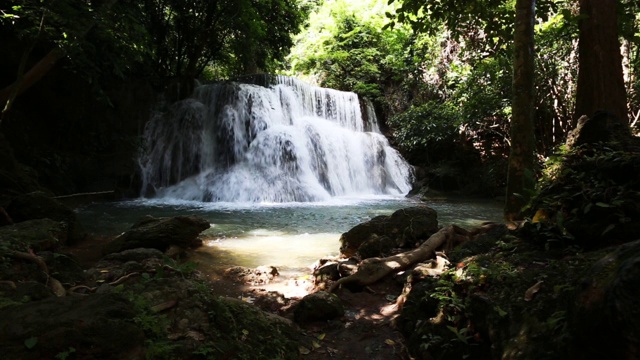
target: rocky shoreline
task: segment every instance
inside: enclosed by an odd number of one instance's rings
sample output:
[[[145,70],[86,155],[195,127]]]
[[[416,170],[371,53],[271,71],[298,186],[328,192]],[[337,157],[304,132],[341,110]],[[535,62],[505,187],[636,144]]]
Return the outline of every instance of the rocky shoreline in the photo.
[[[566,249],[550,252],[520,238],[521,229],[511,230],[501,223],[468,230],[438,223],[436,211],[424,206],[402,209],[389,216],[379,216],[348,231],[341,237],[341,258],[320,260],[304,280],[292,284],[279,276],[277,267],[246,268],[232,267],[214,281],[205,277],[193,261],[184,261],[201,242],[198,235],[210,225],[198,217],[144,218],[115,239],[93,238],[77,225],[73,211],[42,192],[15,197],[3,210],[0,231],[0,331],[5,359],[322,359],[420,359],[575,358],[587,349],[595,354],[607,350],[594,340],[605,326],[608,341],[615,343],[621,356],[633,353],[637,325],[628,325],[632,305],[611,296],[636,290],[634,271],[640,243],[588,252]],[[274,284],[302,287],[309,295],[287,297],[273,289]],[[83,244],[99,244],[100,254],[82,254]],[[596,317],[598,322],[591,324],[588,319]]]

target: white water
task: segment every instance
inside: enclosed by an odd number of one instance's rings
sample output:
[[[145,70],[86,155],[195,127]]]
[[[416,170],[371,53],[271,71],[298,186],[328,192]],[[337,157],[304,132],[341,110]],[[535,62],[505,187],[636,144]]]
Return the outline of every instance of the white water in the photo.
[[[356,94],[311,86],[293,78],[277,77],[278,85],[267,87],[247,84],[221,83],[198,87],[191,98],[174,104],[167,113],[158,114],[145,127],[145,147],[139,159],[143,180],[142,194],[154,194],[158,198],[214,202],[280,203],[293,202],[318,202],[344,196],[403,195],[410,190],[411,168],[380,132],[374,111],[368,102],[361,104]]]

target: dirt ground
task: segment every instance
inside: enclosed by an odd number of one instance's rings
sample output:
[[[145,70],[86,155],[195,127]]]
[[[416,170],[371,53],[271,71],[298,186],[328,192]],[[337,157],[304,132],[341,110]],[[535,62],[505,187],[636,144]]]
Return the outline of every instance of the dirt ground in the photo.
[[[342,301],[346,314],[341,318],[330,321],[312,323],[300,326],[300,330],[306,341],[299,348],[301,359],[309,360],[332,359],[403,360],[410,359],[405,348],[402,335],[394,328],[393,323],[398,314],[395,308],[395,299],[401,293],[402,285],[391,278],[374,284],[359,292],[352,292],[346,289],[338,289],[336,293]],[[255,286],[234,282],[223,276],[224,269],[219,268],[214,271],[210,269],[204,269],[204,276],[211,284],[210,288],[218,295],[238,298],[254,304],[264,310],[292,320],[294,307],[300,299],[313,290],[310,274],[300,274],[295,278],[276,277],[267,285]],[[89,267],[101,258],[100,248],[111,239],[101,238],[85,242],[66,249],[67,253],[74,255],[84,267]]]
[[[401,293],[402,287],[397,281],[390,279],[372,285],[360,292],[352,292],[346,289],[339,289],[337,293],[345,309],[345,315],[341,318],[329,321],[300,325],[300,330],[305,336],[306,344],[300,347],[300,358],[309,360],[332,359],[357,359],[380,360],[409,359],[402,336],[393,326],[394,319],[398,316],[395,305],[395,299]],[[211,278],[213,289],[221,295],[241,298],[258,306],[264,310],[277,314],[289,319],[293,319],[293,310],[298,301],[313,288],[309,281],[276,278],[266,286],[250,286],[234,283],[222,277]],[[289,294],[289,298],[284,298],[281,294]]]

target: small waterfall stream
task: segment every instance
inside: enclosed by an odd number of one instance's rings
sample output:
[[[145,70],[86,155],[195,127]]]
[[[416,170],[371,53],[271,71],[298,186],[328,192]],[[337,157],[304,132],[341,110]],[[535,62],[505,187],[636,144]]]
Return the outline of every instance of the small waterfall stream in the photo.
[[[344,196],[397,195],[407,194],[411,186],[411,168],[380,132],[375,114],[369,102],[360,103],[357,94],[312,86],[293,78],[278,76],[268,78],[275,80],[268,86],[229,82],[198,86],[191,98],[173,104],[168,111],[154,116],[146,126],[144,136],[144,148],[139,158],[143,181],[142,194],[153,194],[157,197],[208,202],[239,202],[262,203],[316,202]]]

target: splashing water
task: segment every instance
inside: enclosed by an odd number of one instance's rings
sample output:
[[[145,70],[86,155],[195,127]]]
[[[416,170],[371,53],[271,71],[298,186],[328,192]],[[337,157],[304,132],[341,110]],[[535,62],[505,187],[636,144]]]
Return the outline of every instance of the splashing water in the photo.
[[[276,76],[275,85],[263,86],[231,82],[199,86],[191,98],[173,104],[168,112],[154,116],[145,128],[145,145],[139,159],[143,181],[142,194],[153,194],[157,197],[210,202],[250,202],[255,203],[316,202],[342,196],[403,195],[411,189],[411,168],[380,132],[375,114],[369,102],[360,102],[356,94],[312,86],[293,78]]]

